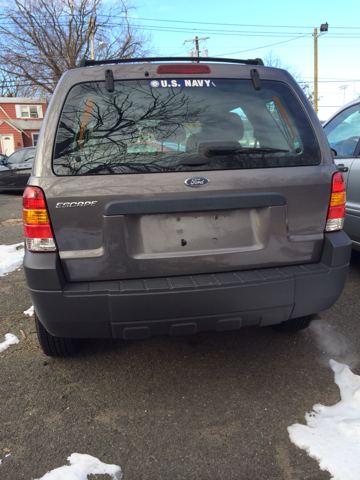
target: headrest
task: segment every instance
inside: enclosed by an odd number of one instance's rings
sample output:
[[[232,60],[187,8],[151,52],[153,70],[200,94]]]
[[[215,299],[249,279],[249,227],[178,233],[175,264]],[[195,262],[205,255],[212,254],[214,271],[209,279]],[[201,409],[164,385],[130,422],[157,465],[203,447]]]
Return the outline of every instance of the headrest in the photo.
[[[179,143],[185,140],[186,136],[186,131],[183,125],[179,123],[160,122],[156,127],[156,128],[153,132],[156,141],[162,142]]]
[[[224,124],[228,126],[227,127],[230,131],[235,133],[238,140],[242,139],[244,134],[244,127],[243,122],[240,116],[234,112],[230,112],[224,116],[223,119]]]
[[[235,142],[240,145],[238,142],[243,138],[244,130],[243,122],[239,115],[233,112],[230,112],[219,116],[214,115],[201,122],[201,132],[191,135],[188,139],[186,147],[186,151],[196,151],[201,143],[212,142],[223,144],[229,142]]]
[[[243,122],[240,116],[233,112],[229,112],[229,113],[213,118],[210,125],[206,124],[202,124],[202,131],[204,134],[211,135],[212,139],[217,140],[237,141],[242,139],[244,134],[244,129]]]

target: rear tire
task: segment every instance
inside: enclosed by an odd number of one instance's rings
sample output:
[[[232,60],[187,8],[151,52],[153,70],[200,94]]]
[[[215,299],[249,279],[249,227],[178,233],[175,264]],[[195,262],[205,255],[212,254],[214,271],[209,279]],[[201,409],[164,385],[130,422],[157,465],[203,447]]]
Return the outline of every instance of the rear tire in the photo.
[[[315,315],[307,315],[309,316],[305,316],[292,319],[279,323],[281,324],[272,325],[272,328],[277,331],[282,333],[299,331],[300,330],[307,328],[315,317]]]
[[[35,311],[35,321],[36,329],[38,340],[43,351],[47,356],[54,357],[67,357],[72,355],[78,352],[79,348],[79,339],[67,338],[59,337],[51,335],[45,328],[40,321]]]

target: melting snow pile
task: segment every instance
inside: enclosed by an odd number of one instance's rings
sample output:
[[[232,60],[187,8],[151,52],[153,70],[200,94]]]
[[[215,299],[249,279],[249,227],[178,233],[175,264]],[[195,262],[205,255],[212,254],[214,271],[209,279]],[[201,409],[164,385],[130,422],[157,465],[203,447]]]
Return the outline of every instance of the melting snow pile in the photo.
[[[318,404],[313,406],[313,412],[305,414],[307,425],[294,424],[288,428],[291,441],[300,448],[306,450],[309,455],[318,461],[321,469],[326,470],[337,480],[359,480],[360,474],[360,377],[352,373],[347,365],[342,364],[330,359],[330,365],[335,374],[335,382],[340,390],[341,402],[329,407]]]
[[[22,243],[11,245],[0,245],[0,276],[3,276],[15,270],[21,266],[23,262],[24,252],[24,244]]]
[[[19,343],[19,339],[13,334],[8,333],[8,334],[5,335],[5,341],[1,342],[0,345],[0,353],[7,349],[10,345],[11,345]]]
[[[63,466],[49,472],[39,479],[37,480],[87,480],[90,474],[96,475],[97,474],[109,474],[112,480],[120,480],[122,477],[122,472],[120,467],[116,465],[105,464],[96,458],[86,454],[73,453],[68,459],[70,466]]]
[[[23,312],[23,313],[27,315],[32,316],[34,315],[34,306],[32,306],[27,310]]]

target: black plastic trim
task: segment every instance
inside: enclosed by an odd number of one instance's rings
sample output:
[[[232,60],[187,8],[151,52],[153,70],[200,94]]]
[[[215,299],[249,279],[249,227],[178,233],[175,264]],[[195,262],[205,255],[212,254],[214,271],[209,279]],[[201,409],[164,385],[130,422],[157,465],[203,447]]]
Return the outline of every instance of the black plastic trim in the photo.
[[[108,92],[113,92],[114,90],[114,82],[113,73],[111,69],[107,69],[105,72],[106,87]]]
[[[254,88],[256,89],[254,90],[261,90],[261,82],[259,73],[257,69],[251,69],[250,72]]]
[[[282,206],[286,205],[286,200],[283,194],[279,193],[265,193],[263,194],[235,194],[216,196],[218,195],[206,195],[202,196],[196,195],[180,197],[168,197],[152,199],[138,199],[114,201],[107,204],[104,209],[104,216],[118,215],[141,214],[155,214],[164,213],[205,211],[256,208],[275,206]]]
[[[352,243],[350,238],[348,236],[344,231],[338,231],[325,234],[324,245],[322,255],[322,263],[330,267],[337,267],[346,264],[350,262],[351,252],[351,247]]]
[[[37,253],[31,252],[25,247],[25,254],[23,263],[26,282],[28,287],[44,290],[60,290],[64,288],[66,284],[66,282],[58,252],[45,252]]]
[[[80,62],[79,67],[83,67],[99,65],[116,64],[126,63],[167,62],[187,62],[191,61],[202,62],[211,62],[230,63],[252,65],[258,65],[263,66],[264,64],[261,58],[243,60],[241,59],[218,58],[216,57],[197,57],[190,60],[189,57],[145,57],[143,58],[125,58],[106,60],[90,60],[83,58]]]
[[[132,339],[164,334],[176,335],[208,330],[229,330],[248,325],[258,325],[262,326],[278,324],[291,318],[312,314],[330,308],[340,295],[344,285],[349,265],[333,268],[328,268],[320,264],[312,264],[309,270],[306,265],[254,271],[232,272],[225,274],[203,275],[163,279],[127,280],[120,282],[99,282],[67,284],[63,291],[42,291],[29,288],[31,299],[41,322],[51,335],[74,338],[119,338]]]
[[[111,281],[65,283],[58,253],[33,253],[26,251],[24,265],[27,284],[33,304],[41,322],[50,334],[61,337],[78,338],[123,338],[127,339],[144,338],[161,334],[180,335],[209,330],[219,331],[236,329],[248,325],[258,325],[262,326],[278,324],[289,319],[313,314],[331,308],[342,292],[347,275],[352,244],[344,232],[326,233],[321,261],[317,263],[251,270],[174,277]]]

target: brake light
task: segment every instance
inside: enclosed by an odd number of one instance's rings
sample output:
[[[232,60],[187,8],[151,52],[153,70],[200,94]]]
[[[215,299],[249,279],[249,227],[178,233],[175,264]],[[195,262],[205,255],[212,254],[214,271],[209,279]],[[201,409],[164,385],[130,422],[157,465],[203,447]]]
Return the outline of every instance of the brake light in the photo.
[[[48,213],[43,192],[39,187],[27,187],[24,192],[23,197],[23,211],[24,229],[27,246],[29,251],[36,252],[57,251],[56,246],[51,227]]]
[[[342,174],[338,172],[333,175],[332,182],[332,187],[329,207],[325,229],[325,231],[335,231],[343,229],[345,214],[346,192],[346,188],[344,179]]]
[[[207,65],[199,64],[173,64],[171,65],[162,65],[157,68],[157,73],[160,74],[198,74],[202,73],[203,74],[207,74],[211,73],[211,69]]]

